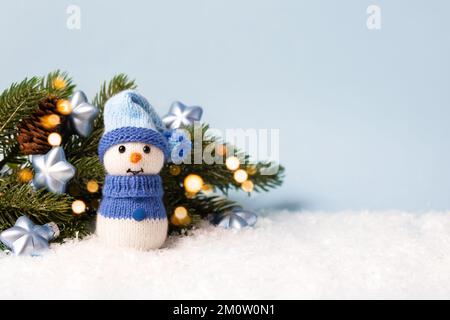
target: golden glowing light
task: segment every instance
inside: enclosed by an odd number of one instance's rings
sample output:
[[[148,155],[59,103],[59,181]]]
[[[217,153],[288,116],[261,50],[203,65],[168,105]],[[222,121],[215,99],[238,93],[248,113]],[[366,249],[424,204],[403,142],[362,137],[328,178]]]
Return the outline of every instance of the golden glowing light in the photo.
[[[27,183],[33,179],[33,174],[32,170],[31,170],[27,168],[20,170],[18,173],[18,177],[21,182],[26,183]]]
[[[234,156],[230,157],[229,156],[226,160],[226,166],[229,170],[234,171],[238,169],[240,165],[240,162],[238,158]]]
[[[247,180],[248,176],[247,172],[245,170],[241,169],[240,169],[236,171],[235,171],[233,175],[234,178],[236,182],[241,183]]]
[[[72,211],[76,214],[80,214],[84,212],[85,212],[86,208],[86,204],[81,200],[77,200],[73,202],[71,208],[72,206]]]
[[[169,167],[169,171],[171,175],[176,176],[180,174],[181,170],[182,169],[178,166],[176,165],[172,165]]]
[[[190,193],[194,193],[194,194],[198,192],[202,189],[203,183],[203,179],[199,176],[195,174],[189,174],[184,180],[184,186],[187,192]]]
[[[70,101],[65,99],[61,99],[57,101],[57,109],[60,114],[65,115],[69,115],[72,111],[72,107]]]
[[[179,220],[186,218],[186,217],[188,213],[186,208],[182,206],[180,206],[176,208],[175,207],[174,214]]]
[[[59,146],[61,144],[62,140],[62,138],[60,134],[54,132],[54,133],[49,134],[48,139],[47,139],[49,144],[52,146]]]
[[[99,190],[99,186],[97,182],[95,180],[91,180],[89,181],[88,181],[86,186],[88,191],[91,193],[94,193],[98,191]]]
[[[257,170],[257,169],[255,165],[250,165],[252,166],[248,166],[246,170],[249,175],[253,175],[256,174]]]
[[[224,144],[218,144],[218,146],[217,144],[215,148],[216,154],[216,155],[221,156],[225,156],[227,153],[227,146]]]
[[[41,124],[47,129],[52,129],[59,125],[61,122],[60,118],[58,115],[54,114],[50,114],[42,117],[40,119]]]
[[[54,88],[58,90],[64,89],[66,87],[67,83],[67,81],[62,77],[59,76],[55,78],[52,83],[53,87]]]
[[[252,181],[251,180],[248,180],[244,181],[241,185],[241,189],[242,187],[243,191],[248,192],[252,192],[254,188],[254,185]]]

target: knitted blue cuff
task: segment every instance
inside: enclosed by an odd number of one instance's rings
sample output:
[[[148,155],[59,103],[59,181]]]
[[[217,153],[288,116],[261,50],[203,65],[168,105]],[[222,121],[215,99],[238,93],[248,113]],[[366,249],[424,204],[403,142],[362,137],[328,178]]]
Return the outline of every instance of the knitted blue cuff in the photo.
[[[124,219],[132,219],[137,221],[141,221],[145,219],[166,219],[166,213],[162,199],[163,193],[162,178],[158,175],[126,176],[118,176],[106,175],[105,181],[102,192],[103,196],[99,210],[99,214],[107,218]]]
[[[104,185],[102,190],[103,196],[107,197],[122,198],[151,197],[163,197],[162,178],[158,175],[149,175],[127,176],[116,176],[107,174],[105,177]]]
[[[166,139],[162,134],[157,131],[150,129],[146,128],[132,127],[123,127],[110,131],[103,135],[99,143],[98,149],[100,161],[103,162],[104,155],[107,150],[112,146],[122,143],[131,142],[140,142],[152,145],[160,149],[164,153],[165,159],[168,159],[169,153],[168,143]]]

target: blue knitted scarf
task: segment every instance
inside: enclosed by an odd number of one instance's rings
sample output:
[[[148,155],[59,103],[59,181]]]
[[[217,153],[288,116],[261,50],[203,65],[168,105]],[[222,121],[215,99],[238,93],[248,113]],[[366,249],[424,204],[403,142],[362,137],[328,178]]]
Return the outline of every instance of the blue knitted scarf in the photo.
[[[163,193],[162,180],[159,175],[116,176],[110,175],[106,175],[103,190],[103,197],[100,205],[99,214],[105,217],[120,219],[132,219],[137,221],[141,221],[145,219],[162,219],[166,218],[166,214],[162,199]]]

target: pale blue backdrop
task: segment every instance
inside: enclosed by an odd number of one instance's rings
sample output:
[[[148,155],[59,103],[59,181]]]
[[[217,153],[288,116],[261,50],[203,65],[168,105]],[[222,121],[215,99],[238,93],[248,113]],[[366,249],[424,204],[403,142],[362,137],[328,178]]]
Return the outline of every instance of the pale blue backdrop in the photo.
[[[30,75],[42,75],[56,68],[68,71],[82,89],[92,96],[102,81],[119,72],[124,72],[137,79],[141,89],[162,114],[172,101],[178,99],[188,104],[199,104],[205,108],[204,119],[214,127],[279,128],[281,136],[281,161],[287,168],[286,184],[276,191],[247,202],[250,207],[278,207],[333,210],[350,209],[402,209],[418,211],[450,208],[450,57],[450,1],[365,0],[289,1],[285,0],[169,1],[83,1],[1,1],[0,8],[0,89]],[[366,28],[366,8],[371,4],[380,5],[382,15],[382,30],[372,32]],[[81,30],[69,30],[66,26],[66,7],[76,3],[81,9]]]

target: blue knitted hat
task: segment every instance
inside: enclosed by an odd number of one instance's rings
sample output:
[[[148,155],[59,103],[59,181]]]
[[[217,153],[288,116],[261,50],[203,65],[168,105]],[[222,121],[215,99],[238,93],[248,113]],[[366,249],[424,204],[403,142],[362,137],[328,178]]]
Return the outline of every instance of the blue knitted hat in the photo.
[[[146,99],[135,91],[131,90],[125,90],[113,96],[106,102],[104,112],[104,133],[99,143],[99,157],[102,162],[105,153],[111,146],[127,142],[140,142],[153,145],[163,151],[167,160],[169,149],[167,140],[164,135],[165,127],[161,119]]]

